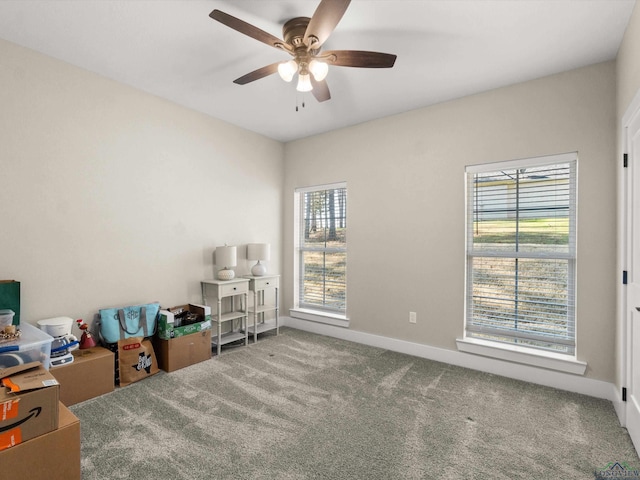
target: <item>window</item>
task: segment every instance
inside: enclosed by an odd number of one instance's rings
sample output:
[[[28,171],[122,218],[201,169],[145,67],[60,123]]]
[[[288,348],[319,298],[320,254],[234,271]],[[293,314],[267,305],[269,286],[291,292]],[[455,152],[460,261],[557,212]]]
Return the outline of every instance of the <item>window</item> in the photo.
[[[467,167],[467,288],[465,333],[467,337],[527,347],[575,356],[575,298],[577,153]]]
[[[342,183],[315,187],[296,189],[297,217],[296,248],[298,274],[297,279],[297,308],[321,311],[332,314],[346,315],[346,265],[347,195],[346,184]]]

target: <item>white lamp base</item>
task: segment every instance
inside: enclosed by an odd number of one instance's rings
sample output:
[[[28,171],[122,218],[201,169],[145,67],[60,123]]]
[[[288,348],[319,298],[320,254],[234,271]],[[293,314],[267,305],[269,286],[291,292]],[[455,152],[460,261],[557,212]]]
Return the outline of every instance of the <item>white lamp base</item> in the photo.
[[[262,276],[266,274],[266,269],[265,265],[260,263],[260,261],[259,261],[252,267],[251,271],[253,276]]]
[[[223,269],[218,272],[218,279],[221,280],[230,280],[234,278],[235,278],[235,273],[233,270],[229,269]]]

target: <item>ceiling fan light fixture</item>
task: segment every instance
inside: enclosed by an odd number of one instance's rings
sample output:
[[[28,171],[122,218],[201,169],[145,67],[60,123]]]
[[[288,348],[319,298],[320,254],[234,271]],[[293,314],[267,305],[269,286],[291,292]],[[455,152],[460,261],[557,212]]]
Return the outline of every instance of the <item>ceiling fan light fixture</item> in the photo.
[[[309,73],[300,73],[299,75],[297,87],[296,86],[297,91],[302,92],[307,92],[311,91],[313,87],[312,86]]]
[[[313,75],[315,80],[319,82],[325,79],[328,73],[329,68],[327,63],[320,61],[314,58],[309,64],[309,72]]]
[[[370,51],[350,50],[337,50],[321,52],[322,47],[343,16],[352,0],[320,0],[312,17],[295,17],[286,21],[282,27],[284,41],[263,30],[240,19],[216,9],[209,14],[211,18],[245,35],[291,55],[293,60],[273,63],[257,69],[234,80],[235,84],[244,85],[276,73],[286,82],[291,82],[298,73],[297,90],[301,92],[313,91],[313,95],[318,102],[323,102],[332,98],[326,80],[329,64],[344,67],[373,68],[392,68],[395,62],[396,55]]]
[[[291,82],[295,74],[298,70],[298,66],[295,60],[289,60],[289,61],[278,64],[278,72],[280,76],[283,80],[287,82]]]

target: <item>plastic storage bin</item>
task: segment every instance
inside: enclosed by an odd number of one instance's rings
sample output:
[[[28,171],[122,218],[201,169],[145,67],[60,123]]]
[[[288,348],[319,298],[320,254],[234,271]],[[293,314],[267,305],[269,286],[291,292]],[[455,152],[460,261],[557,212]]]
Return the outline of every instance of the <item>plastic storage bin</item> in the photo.
[[[0,369],[18,365],[35,361],[40,361],[48,371],[50,364],[50,360],[51,348],[53,337],[34,326],[29,324],[24,323],[20,325],[21,336],[18,339],[0,343]]]

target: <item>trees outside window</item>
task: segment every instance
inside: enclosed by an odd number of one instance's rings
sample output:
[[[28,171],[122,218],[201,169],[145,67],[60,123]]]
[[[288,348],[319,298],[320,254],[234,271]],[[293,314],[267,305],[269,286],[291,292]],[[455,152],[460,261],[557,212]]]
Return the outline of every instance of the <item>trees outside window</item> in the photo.
[[[346,184],[337,184],[296,189],[299,217],[296,250],[298,270],[298,290],[297,307],[346,314],[346,269],[347,193]]]

